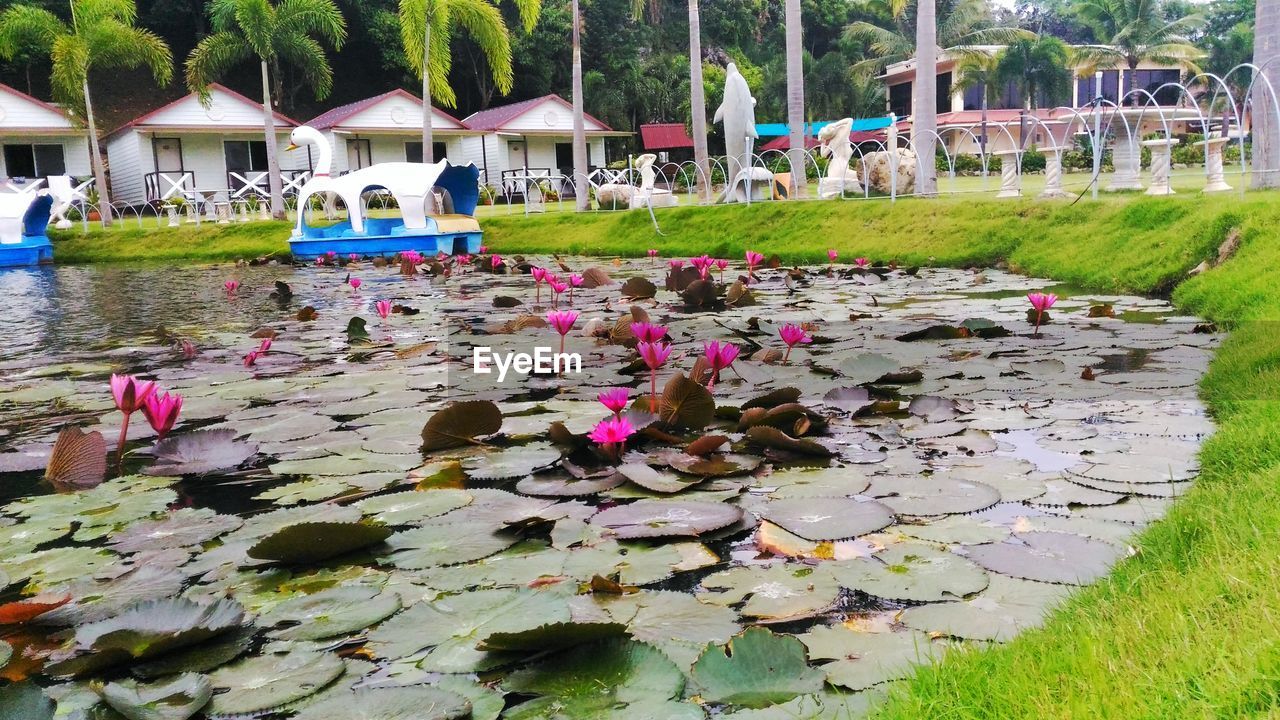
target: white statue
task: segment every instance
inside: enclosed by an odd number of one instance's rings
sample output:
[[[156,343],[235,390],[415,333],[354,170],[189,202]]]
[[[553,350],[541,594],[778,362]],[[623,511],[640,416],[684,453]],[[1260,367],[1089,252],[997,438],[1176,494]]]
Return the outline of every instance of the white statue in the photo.
[[[765,170],[767,177],[756,178],[752,166],[752,156],[754,140],[758,135],[755,126],[754,108],[756,103],[744,78],[738,70],[735,63],[729,63],[726,69],[726,78],[722,103],[715,112],[712,122],[723,123],[727,158],[727,179],[729,184],[721,200],[745,200],[745,192],[738,184],[751,185],[753,180],[765,180],[766,191],[773,176]]]
[[[818,136],[820,154],[830,159],[826,174],[819,182],[819,197],[823,199],[838,198],[847,192],[861,193],[862,189],[857,176],[857,171],[849,167],[853,151],[850,135],[853,122],[851,118],[844,118],[823,127]]]
[[[641,176],[641,183],[639,187],[630,197],[629,206],[633,209],[649,206],[656,207],[671,207],[677,204],[677,198],[667,189],[654,189],[656,175],[653,165],[657,158],[655,154],[647,153],[636,157],[634,163]]]

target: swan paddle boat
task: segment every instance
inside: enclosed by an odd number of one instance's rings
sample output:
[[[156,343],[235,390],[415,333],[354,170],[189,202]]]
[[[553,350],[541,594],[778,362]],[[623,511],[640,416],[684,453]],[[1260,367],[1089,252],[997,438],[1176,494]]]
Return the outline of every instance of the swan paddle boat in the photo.
[[[46,232],[50,220],[53,198],[45,191],[0,192],[0,268],[7,267],[30,266],[53,262],[53,248]]]
[[[331,177],[332,150],[325,136],[310,126],[301,126],[292,130],[290,150],[306,144],[316,147],[318,154],[315,175],[300,189],[298,199],[298,220],[289,243],[295,259],[308,260],[331,253],[344,257],[352,253],[362,256],[387,256],[406,251],[416,251],[426,255],[478,253],[482,242],[482,232],[474,214],[479,199],[478,170],[474,164],[456,165],[444,159],[433,164],[401,162],[378,163],[337,177]],[[389,191],[399,209],[399,217],[369,217],[365,194],[380,190]],[[341,199],[348,211],[348,219],[339,222],[307,224],[308,209],[314,211],[312,198],[320,198],[325,217],[333,217],[337,199]]]

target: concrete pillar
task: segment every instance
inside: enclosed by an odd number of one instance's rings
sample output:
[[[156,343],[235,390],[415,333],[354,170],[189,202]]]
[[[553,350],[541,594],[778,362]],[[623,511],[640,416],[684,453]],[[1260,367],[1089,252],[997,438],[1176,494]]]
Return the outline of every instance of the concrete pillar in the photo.
[[[1122,128],[1117,130],[1117,136],[1113,143],[1113,158],[1114,172],[1110,183],[1107,187],[1107,191],[1132,190],[1139,190],[1143,188],[1140,177],[1141,149],[1136,131],[1132,133],[1128,133]]]
[[[1019,165],[1019,153],[1015,150],[1006,150],[993,153],[1001,159],[1002,166],[1001,171],[1001,187],[995,198],[1012,198],[1021,197],[1021,177]]]
[[[1145,194],[1149,195],[1171,195],[1176,193],[1170,186],[1171,168],[1171,155],[1172,147],[1181,141],[1176,139],[1160,139],[1145,141],[1140,144],[1150,149],[1151,153],[1151,184]]]
[[[1207,147],[1206,158],[1206,185],[1202,192],[1209,193],[1229,191],[1233,188],[1225,182],[1223,150],[1230,139],[1226,137],[1211,137],[1206,140],[1195,143],[1196,147]]]
[[[1045,188],[1039,195],[1039,199],[1054,199],[1071,197],[1071,193],[1069,193],[1062,188],[1062,176],[1063,172],[1060,152],[1069,148],[1061,147],[1050,147],[1039,149],[1044,153],[1046,160],[1045,174],[1046,180]]]

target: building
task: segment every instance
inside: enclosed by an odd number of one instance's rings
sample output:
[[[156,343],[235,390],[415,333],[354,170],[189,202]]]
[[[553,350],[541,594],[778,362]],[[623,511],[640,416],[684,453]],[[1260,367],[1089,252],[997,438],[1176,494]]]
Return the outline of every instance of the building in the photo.
[[[1072,130],[1073,113],[1059,109],[1041,109],[1024,115],[1022,99],[1015,85],[1009,83],[995,100],[988,102],[986,135],[988,148],[997,151],[1012,149],[1010,146],[1043,145],[1064,141]],[[1164,86],[1181,80],[1182,68],[1175,64],[1144,62],[1134,71],[1120,65],[1110,68],[1087,68],[1079,64],[1070,67],[1073,77],[1071,97],[1063,106],[1080,109],[1090,105],[1096,96],[1097,72],[1101,71],[1101,95],[1113,105],[1120,101],[1120,88],[1143,88],[1152,93],[1159,105],[1165,108],[1177,106],[1184,101],[1178,88]],[[981,111],[984,88],[974,87],[964,90],[958,89],[958,68],[963,55],[947,51],[938,53],[936,108],[938,115],[938,131],[953,152],[974,153],[982,143],[983,132]],[[881,77],[886,86],[886,111],[909,121],[901,127],[909,133],[913,99],[913,86],[917,62],[913,58],[887,66]],[[1158,112],[1148,112],[1135,132],[1142,134],[1155,131],[1161,125]],[[993,54],[1002,50],[1004,46],[976,46],[969,48]],[[1042,96],[1035,105],[1040,108],[1053,106]],[[1028,136],[1024,144],[1022,137],[1024,130]]]
[[[657,154],[660,162],[691,160],[693,156],[694,144],[683,123],[656,123],[640,125],[641,142],[644,152]]]
[[[0,180],[7,178],[33,179],[59,175],[84,177],[92,174],[87,130],[61,108],[37,99],[8,86],[0,83]]]
[[[392,162],[421,162],[423,158],[422,137],[422,100],[401,88],[388,92],[335,108],[305,123],[326,135],[333,150],[333,176],[363,168],[375,163]],[[437,108],[432,107],[433,154],[434,160],[449,159],[458,163],[464,162],[463,137],[480,134],[470,130],[459,120]]]
[[[143,115],[112,131],[105,137],[113,201],[134,205],[171,199],[177,196],[225,199],[240,199],[252,194],[267,196],[268,180],[262,104],[218,84],[212,84],[208,107],[201,103],[199,97],[192,93]],[[299,123],[277,112],[275,118],[277,132],[276,149],[287,190],[295,190],[311,170],[307,153],[287,151],[289,131]]]
[[[556,94],[482,110],[463,119],[463,125],[479,134],[462,138],[463,160],[476,163],[489,184],[509,191],[521,174],[539,175],[560,174],[567,178],[572,177],[573,168],[572,155],[573,115],[571,104]],[[589,115],[585,115],[585,124],[589,166],[593,169],[607,164],[605,138],[631,136],[628,132],[615,131],[603,122]]]

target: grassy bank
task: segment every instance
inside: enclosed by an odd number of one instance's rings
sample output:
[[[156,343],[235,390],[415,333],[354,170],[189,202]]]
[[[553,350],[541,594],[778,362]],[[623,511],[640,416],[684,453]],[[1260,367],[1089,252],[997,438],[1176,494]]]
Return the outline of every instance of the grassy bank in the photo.
[[[655,237],[646,212],[485,219],[488,244],[503,254],[547,252],[638,255],[655,246],[667,257],[706,253],[737,258],[748,247],[796,261],[825,262],[826,248],[835,246],[846,260],[857,255],[906,263],[968,266],[1007,261],[1013,268],[1103,291],[1170,292],[1181,309],[1209,317],[1231,331],[1201,386],[1219,428],[1202,450],[1202,472],[1196,486],[1138,540],[1137,551],[1105,579],[1078,592],[1040,629],[992,650],[957,653],[905,683],[881,712],[882,718],[1190,718],[1261,716],[1280,704],[1280,374],[1280,194],[1252,194],[1247,197],[1114,198],[1074,205],[959,199],[881,203],[764,204],[748,208],[679,208],[658,214],[665,237]],[[283,242],[286,231],[247,225],[138,238],[131,249],[128,234],[65,240],[56,245],[60,262],[146,255],[152,260],[196,255],[212,259],[256,256]],[[1225,264],[1184,283],[1187,271],[1216,250],[1230,232],[1240,232],[1240,251]]]
[[[222,225],[203,223],[199,226],[185,225],[178,228],[156,227],[154,219],[144,220],[145,227],[139,228],[136,221],[125,220],[111,229],[96,229],[86,234],[77,229],[49,232],[54,244],[55,261],[60,264],[149,261],[166,262],[191,261],[230,261],[287,253],[291,225],[286,222],[256,222]]]

